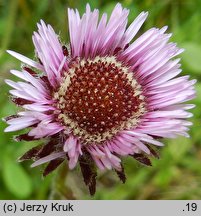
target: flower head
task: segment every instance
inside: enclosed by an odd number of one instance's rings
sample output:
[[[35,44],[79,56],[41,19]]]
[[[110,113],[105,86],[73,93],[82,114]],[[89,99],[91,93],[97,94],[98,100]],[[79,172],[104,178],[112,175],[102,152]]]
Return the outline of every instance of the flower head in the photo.
[[[23,62],[22,71],[12,70],[10,72],[24,81],[16,82],[6,80],[7,84],[14,88],[10,92],[13,101],[23,109],[16,115],[7,117],[6,120],[9,125],[5,130],[6,132],[19,130],[29,127],[30,129],[28,133],[16,136],[16,140],[34,140],[46,138],[47,143],[30,150],[21,157],[21,161],[29,159],[35,160],[32,167],[49,162],[43,173],[44,177],[58,167],[64,160],[68,160],[69,168],[72,169],[79,163],[86,184],[89,188],[91,194],[95,193],[96,167],[102,170],[107,169],[114,169],[124,183],[125,176],[121,160],[122,156],[131,156],[140,162],[151,166],[149,156],[158,156],[153,146],[163,146],[159,138],[174,138],[180,135],[188,137],[188,128],[191,124],[187,119],[193,115],[187,111],[195,106],[183,103],[195,97],[194,80],[189,81],[189,76],[176,77],[181,73],[179,58],[174,58],[184,50],[177,48],[176,44],[168,42],[171,35],[166,33],[167,27],[150,29],[138,38],[133,40],[135,36],[147,17],[148,13],[143,12],[127,27],[128,10],[117,4],[108,21],[107,15],[103,14],[99,21],[99,10],[91,11],[90,6],[86,5],[86,11],[81,18],[77,10],[68,9],[70,41],[68,46],[63,45],[50,25],[46,25],[42,20],[38,25],[38,31],[33,33],[33,41],[38,61],[31,60],[13,51],[7,52]]]

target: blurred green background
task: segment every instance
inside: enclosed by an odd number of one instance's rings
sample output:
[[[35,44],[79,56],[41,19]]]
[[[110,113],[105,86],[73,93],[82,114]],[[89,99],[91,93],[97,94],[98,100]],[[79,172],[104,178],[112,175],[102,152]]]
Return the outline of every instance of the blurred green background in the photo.
[[[99,173],[97,189],[96,195],[92,198],[87,194],[89,193],[82,182],[79,169],[68,172],[66,164],[58,171],[43,179],[41,176],[41,167],[30,169],[30,162],[25,162],[21,164],[17,163],[17,158],[32,146],[39,143],[34,142],[30,143],[22,142],[18,143],[12,140],[14,133],[4,133],[3,131],[6,126],[5,122],[0,121],[0,199],[201,199],[201,119],[199,106],[201,106],[201,88],[200,84],[201,78],[201,0],[125,0],[120,2],[130,10],[129,23],[142,11],[149,11],[149,16],[146,22],[141,29],[141,33],[153,26],[160,27],[167,25],[169,26],[168,32],[173,32],[172,40],[178,43],[178,46],[187,49],[182,56],[182,63],[183,75],[190,74],[192,78],[196,78],[198,81],[196,85],[197,93],[197,99],[191,102],[197,105],[193,111],[194,115],[192,119],[194,125],[190,131],[191,139],[181,138],[173,140],[164,140],[165,146],[160,152],[161,158],[158,160],[152,159],[153,167],[145,167],[130,158],[124,159],[125,169],[128,178],[125,186],[120,182],[115,174],[111,172]],[[16,60],[5,52],[6,49],[14,50],[32,58],[34,57],[34,52],[31,38],[32,34],[36,29],[36,23],[41,19],[51,24],[57,33],[59,33],[62,41],[67,43],[68,39],[67,16],[66,11],[67,7],[74,7],[79,9],[83,14],[86,2],[89,2],[93,8],[99,8],[101,12],[105,11],[110,13],[114,6],[118,2],[106,0],[99,1],[91,0],[86,1],[70,0],[0,0],[0,63],[1,67],[0,78],[0,118],[15,113],[17,109],[9,100],[9,87],[5,85],[4,79],[9,78],[13,79],[9,72],[10,69],[16,68],[20,68],[20,62]]]

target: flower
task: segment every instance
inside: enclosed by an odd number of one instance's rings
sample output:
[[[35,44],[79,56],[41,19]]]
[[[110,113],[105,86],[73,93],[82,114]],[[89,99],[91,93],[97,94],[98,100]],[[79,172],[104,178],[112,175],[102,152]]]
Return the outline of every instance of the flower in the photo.
[[[32,159],[36,161],[31,165],[34,167],[49,162],[43,173],[44,177],[58,167],[64,160],[68,160],[69,169],[72,169],[79,163],[86,184],[89,188],[91,194],[95,194],[96,174],[96,169],[114,169],[124,183],[126,179],[121,161],[122,156],[131,156],[143,164],[152,165],[148,156],[158,156],[154,147],[163,145],[159,138],[174,138],[180,135],[188,137],[188,128],[191,124],[187,119],[193,115],[187,111],[195,105],[182,103],[195,98],[194,80],[189,81],[189,76],[176,77],[181,73],[179,58],[174,58],[184,50],[177,48],[175,43],[168,42],[171,35],[166,33],[167,27],[150,29],[138,38],[133,40],[142,25],[147,17],[148,13],[142,12],[127,29],[127,19],[129,12],[118,3],[107,22],[107,14],[103,14],[99,22],[99,12],[96,8],[93,12],[87,3],[86,11],[81,18],[77,10],[68,9],[70,41],[68,46],[62,44],[52,27],[41,21],[38,25],[38,31],[33,33],[33,42],[35,47],[37,62],[13,51],[7,52],[23,62],[22,71],[12,70],[10,72],[24,81],[17,82],[6,80],[7,84],[13,88],[10,92],[13,102],[23,109],[15,115],[5,119],[9,125],[5,130],[7,132],[30,128],[29,132],[15,137],[17,141],[24,140],[28,141],[45,138],[46,144],[34,147],[21,157],[20,161]]]

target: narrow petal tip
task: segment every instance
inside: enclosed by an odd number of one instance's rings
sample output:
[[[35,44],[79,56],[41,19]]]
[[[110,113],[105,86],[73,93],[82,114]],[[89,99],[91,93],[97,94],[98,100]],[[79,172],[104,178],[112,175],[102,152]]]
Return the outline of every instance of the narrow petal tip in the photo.
[[[9,125],[8,127],[4,129],[4,132],[12,132],[13,131]]]

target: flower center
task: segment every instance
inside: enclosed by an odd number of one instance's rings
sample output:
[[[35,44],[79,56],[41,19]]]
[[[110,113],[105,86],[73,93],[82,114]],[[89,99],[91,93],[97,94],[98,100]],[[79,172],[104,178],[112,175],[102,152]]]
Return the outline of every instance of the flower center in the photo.
[[[54,97],[57,101],[56,105],[59,111],[58,118],[66,127],[71,129],[73,134],[80,137],[85,144],[90,143],[100,143],[111,138],[121,130],[132,128],[137,125],[140,116],[142,116],[146,111],[144,97],[142,93],[141,87],[134,78],[132,72],[129,72],[128,68],[124,66],[113,57],[97,57],[93,60],[82,60],[73,65],[64,75],[61,85],[58,91],[54,93]]]

